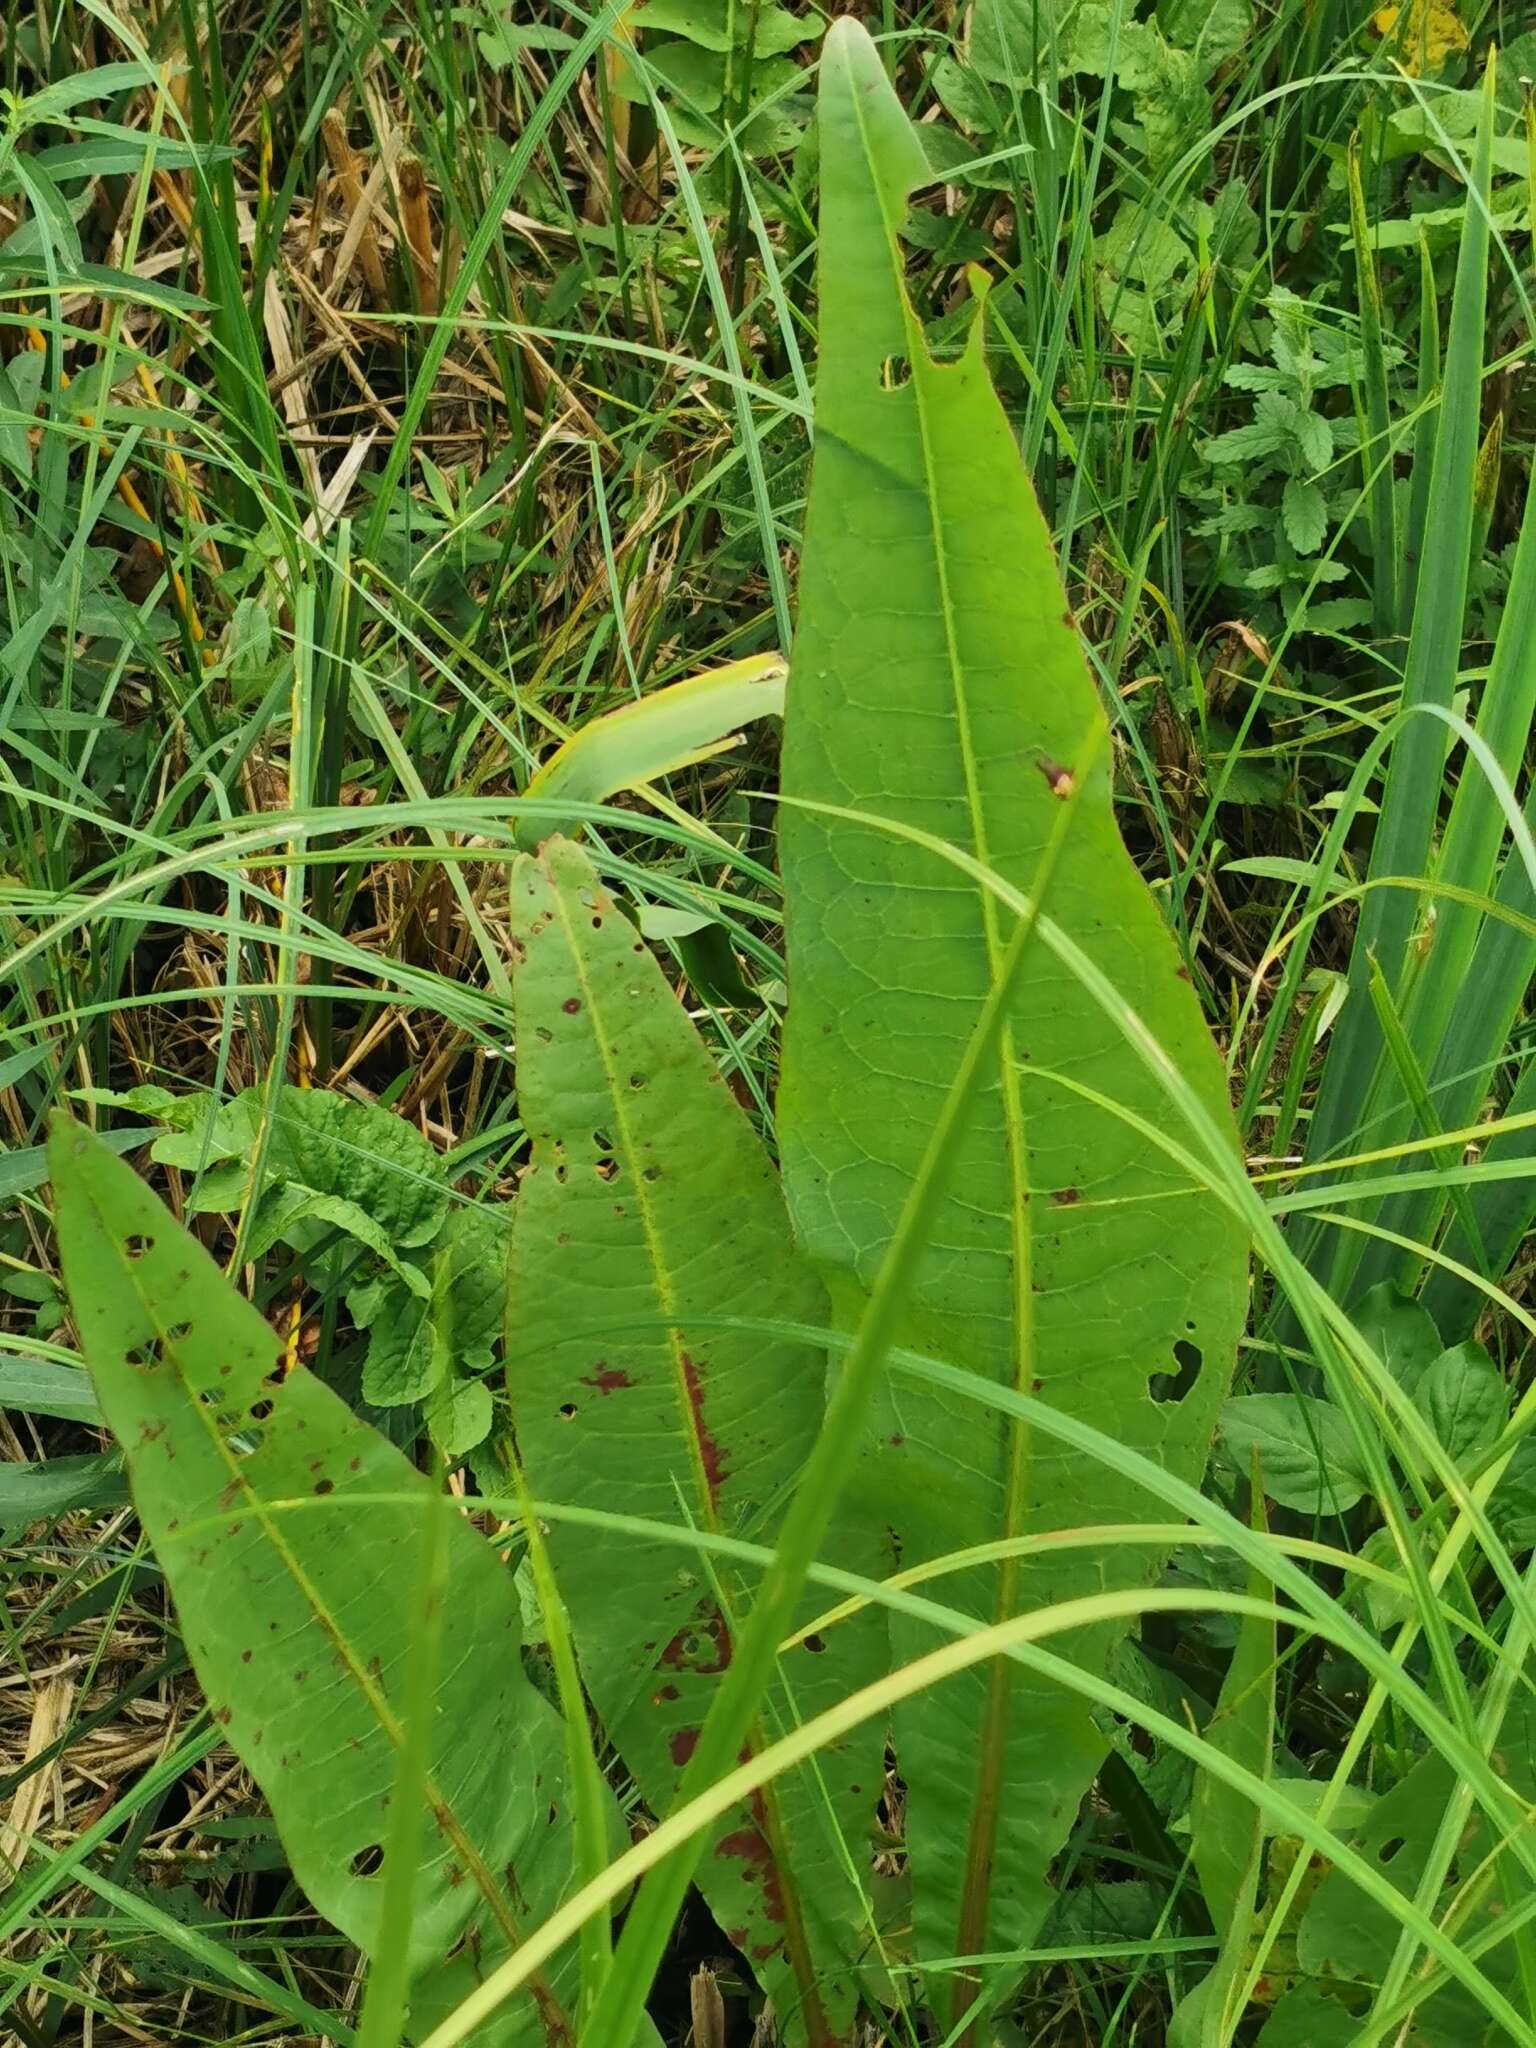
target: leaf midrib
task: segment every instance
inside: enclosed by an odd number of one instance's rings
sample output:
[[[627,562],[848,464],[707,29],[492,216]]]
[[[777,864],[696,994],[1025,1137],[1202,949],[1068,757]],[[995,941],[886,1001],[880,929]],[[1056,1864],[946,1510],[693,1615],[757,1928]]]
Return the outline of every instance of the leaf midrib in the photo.
[[[993,867],[967,695],[968,680],[959,649],[927,401],[927,378],[944,374],[932,361],[905,290],[895,223],[885,211],[884,193],[858,93],[848,94],[886,232],[887,246],[906,335],[946,649],[973,848],[979,862]],[[992,1666],[966,1858],[965,1874],[956,1938],[958,1954],[980,1953],[985,1947],[1013,1679],[1008,1663],[1000,1659]],[[1013,1389],[1024,1393],[1033,1371],[1032,1241],[1028,1223],[1029,1185],[1013,1023],[1005,1018],[998,1039],[998,1074],[1010,1199]],[[1014,1416],[1006,1424],[1003,1532],[1006,1539],[1019,1534],[1031,1447],[1028,1425]],[[1003,948],[998,926],[999,908],[991,892],[977,888],[991,984],[998,979]],[[1020,1574],[1019,1559],[1010,1555],[998,1567],[993,1620],[1002,1621],[1014,1611]],[[972,2003],[972,1980],[962,1975],[955,1982],[956,2021]]]

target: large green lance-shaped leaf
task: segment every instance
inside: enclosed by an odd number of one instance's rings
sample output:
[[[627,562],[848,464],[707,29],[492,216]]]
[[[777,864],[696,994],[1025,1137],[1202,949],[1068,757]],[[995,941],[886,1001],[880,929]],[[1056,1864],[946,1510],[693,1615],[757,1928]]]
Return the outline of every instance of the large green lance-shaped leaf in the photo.
[[[878,828],[796,807],[796,799],[845,807],[941,835],[1027,892],[1100,709],[1075,636],[1044,523],[986,371],[979,323],[958,363],[935,365],[904,293],[898,229],[910,189],[927,178],[923,154],[863,30],[843,22],[828,37],[822,68],[821,337],[814,464],[787,711],[782,832],[791,994],[777,1119],[792,1215],[846,1325],[858,1316],[1008,938],[1010,921],[976,882],[927,850]],[[1110,1103],[1162,1127],[1171,1119],[1159,1085],[1085,989],[1042,946],[1022,973],[997,1066],[971,1117],[959,1163],[912,1291],[905,1341],[1098,1423],[1187,1478],[1200,1473],[1234,1356],[1245,1290],[1244,1237],[1226,1210]],[[919,1943],[926,1955],[994,1951],[1029,1941],[1049,1898],[1044,1876],[1105,1750],[1083,1703],[1001,1663],[912,1703],[896,1723]],[[870,1450],[869,1482],[905,1566],[975,1543],[1068,1525],[1154,1516],[1154,1504],[1121,1478],[944,1395],[905,1386],[891,1395]],[[1101,743],[1050,886],[1047,910],[1107,977],[1224,1126],[1224,1074],[1167,931],[1116,832]],[[971,1570],[946,1582],[949,1598],[983,1618],[1140,1580],[1150,1561],[1109,1548]],[[898,1649],[909,1656],[932,1640],[900,1620]],[[1075,1651],[1097,1665],[1113,1640],[1101,1630]]]
[[[777,1510],[807,1456],[824,1408],[824,1358],[812,1345],[719,1328],[720,1316],[824,1321],[822,1290],[797,1259],[772,1165],[654,959],[579,849],[559,838],[517,864],[512,886],[519,1101],[534,1153],[515,1206],[509,1292],[508,1380],[520,1450],[535,1497],[773,1541]],[[734,1643],[733,1617],[751,1593],[675,1547],[556,1522],[548,1541],[593,1700],[608,1734],[655,1811],[668,1807]],[[852,2004],[844,1969],[856,1942],[859,1903],[836,1832],[861,1856],[882,1785],[880,1736],[871,1732],[819,1757],[819,1771],[783,1779],[719,1825],[698,1879],[719,1923],[773,1990],[781,2016],[804,2016],[812,2039],[840,2038]],[[884,1655],[883,1630],[869,1617],[794,1648],[759,1722],[764,1736],[817,1711],[872,1674]],[[805,2005],[813,1976],[827,2027]]]
[[[174,1597],[187,1650],[215,1715],[268,1798],[294,1872],[316,1907],[366,1951],[375,1939],[402,1740],[401,1705],[416,1624],[413,1603],[426,1512],[435,1512],[429,1481],[306,1369],[282,1377],[280,1338],[124,1163],[78,1125],[59,1121],[50,1148],[62,1259],[75,1321],[103,1414],[125,1451],[134,1500]],[[557,1714],[527,1678],[521,1659],[519,1604],[513,1579],[481,1538],[456,1515],[445,1535],[453,1615],[442,1648],[425,1768],[429,1799],[411,1921],[412,1967],[437,1979],[427,2003],[437,2008],[556,1905],[571,1875],[563,1737]],[[565,2038],[559,1995],[547,1980],[512,2012],[499,2041],[558,2042]],[[439,1965],[457,1948],[446,1986]]]

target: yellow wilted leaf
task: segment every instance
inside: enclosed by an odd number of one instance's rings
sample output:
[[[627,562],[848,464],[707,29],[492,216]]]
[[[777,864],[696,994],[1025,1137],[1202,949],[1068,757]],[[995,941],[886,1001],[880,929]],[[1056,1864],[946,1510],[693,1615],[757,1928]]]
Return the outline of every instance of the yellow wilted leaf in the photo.
[[[1450,56],[1469,47],[1469,34],[1450,0],[1410,0],[1406,21],[1400,25],[1403,9],[1395,4],[1380,8],[1371,19],[1376,34],[1395,42],[1394,54],[1408,73],[1416,75],[1438,71]]]

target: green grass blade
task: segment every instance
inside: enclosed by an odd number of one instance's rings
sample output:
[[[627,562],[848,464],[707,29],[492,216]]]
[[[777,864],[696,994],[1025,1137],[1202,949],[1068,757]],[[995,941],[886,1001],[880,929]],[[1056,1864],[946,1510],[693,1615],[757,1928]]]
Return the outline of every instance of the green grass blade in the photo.
[[[1236,1987],[1250,1942],[1263,1867],[1264,1829],[1261,1810],[1218,1774],[1197,1773],[1190,1811],[1191,1852],[1221,1948],[1216,1965],[1171,2017],[1168,2048],[1219,2048],[1231,2034],[1224,2008]],[[1203,1731],[1206,1740],[1262,1781],[1270,1776],[1275,1738],[1276,1632],[1272,1616],[1257,1610],[1265,1589],[1262,1574],[1251,1571],[1247,1591],[1256,1606],[1245,1615],[1212,1717]],[[1254,1479],[1255,1529],[1264,1533],[1263,1495]]]
[[[1405,711],[1421,705],[1449,706],[1454,695],[1466,604],[1478,441],[1489,236],[1487,213],[1494,111],[1494,72],[1490,60],[1465,231],[1461,241],[1426,520],[1425,548],[1435,573],[1419,578],[1401,699]],[[1368,993],[1369,961],[1376,960],[1396,1001],[1403,1002],[1418,904],[1406,892],[1382,890],[1363,901],[1349,969],[1351,993],[1334,1027],[1307,1143],[1310,1158],[1324,1159],[1346,1143],[1363,1104],[1370,1101],[1385,1049]],[[1446,751],[1446,733],[1437,719],[1413,718],[1405,722],[1389,759],[1369,867],[1371,876],[1427,873]]]
[[[1409,996],[1405,1030],[1414,1057],[1429,1077],[1434,1112],[1442,1125],[1453,1129],[1472,1121],[1523,1002],[1536,961],[1536,945],[1512,928],[1481,916],[1476,901],[1493,896],[1526,914],[1536,905],[1518,848],[1511,851],[1502,885],[1497,880],[1497,862],[1507,834],[1506,815],[1490,784],[1496,774],[1508,795],[1519,777],[1536,707],[1536,492],[1530,492],[1496,645],[1477,715],[1477,734],[1489,751],[1490,763],[1466,755],[1434,872],[1437,880],[1467,894],[1464,900],[1448,895],[1438,899],[1432,942]],[[1384,1228],[1430,1243],[1445,1204],[1431,1193],[1385,1203],[1378,1217]],[[1383,1242],[1362,1252],[1356,1283],[1362,1290],[1392,1270],[1405,1279],[1402,1261]],[[1367,1137],[1372,1145],[1387,1145],[1409,1134],[1409,1120],[1389,1097],[1383,1114],[1372,1116]]]
[[[1380,285],[1368,215],[1361,166],[1361,138],[1358,130],[1350,141],[1347,159],[1351,223],[1364,371],[1363,432],[1361,442],[1362,486],[1367,491],[1373,564],[1372,579],[1373,618],[1376,634],[1385,640],[1394,631],[1398,614],[1397,582],[1399,558],[1396,511],[1397,502],[1392,473],[1389,406]]]
[[[1469,1198],[1477,1235],[1492,1275],[1504,1274],[1528,1243],[1529,1233],[1536,1216],[1536,1129],[1536,1125],[1492,1138],[1483,1156],[1488,1163],[1507,1171],[1524,1162],[1525,1170],[1510,1178],[1472,1189]],[[1488,1297],[1444,1267],[1436,1267],[1425,1286],[1424,1299],[1448,1344],[1469,1334]],[[1507,1109],[1510,1118],[1529,1118],[1536,1110],[1536,1063],[1528,1055]],[[1473,1266],[1472,1247],[1461,1231],[1451,1231],[1444,1246],[1451,1259]]]

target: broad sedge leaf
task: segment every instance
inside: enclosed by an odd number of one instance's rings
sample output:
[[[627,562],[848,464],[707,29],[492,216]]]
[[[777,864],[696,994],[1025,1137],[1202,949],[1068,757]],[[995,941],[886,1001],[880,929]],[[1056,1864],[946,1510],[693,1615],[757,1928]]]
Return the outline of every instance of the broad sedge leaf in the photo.
[[[934,364],[904,291],[898,230],[927,164],[867,35],[847,21],[828,34],[821,70],[821,334],[815,451],[786,718],[781,828],[790,994],[777,1122],[792,1216],[845,1328],[858,1318],[1011,930],[1011,916],[959,869],[889,832],[796,806],[825,803],[927,829],[1028,892],[1059,813],[1061,778],[1103,716],[1066,605],[1048,534],[985,367],[979,318],[958,363]],[[1023,971],[997,1066],[980,1098],[914,1290],[901,1341],[1092,1420],[1191,1480],[1201,1472],[1232,1366],[1245,1293],[1245,1239],[1227,1211],[1130,1123],[1066,1085],[1076,1080],[1163,1129],[1169,1104],[1116,1025],[1042,946]],[[1106,1750],[1088,1708],[1009,1664],[954,1678],[895,1717],[920,1957],[1028,1946],[1051,1901],[1046,1875]],[[893,1560],[910,1567],[974,1543],[1090,1522],[1152,1517],[1156,1508],[1121,1479],[968,1404],[903,1385],[878,1418],[863,1492],[891,1528]],[[1112,983],[1225,1129],[1224,1072],[1161,916],[1119,839],[1102,766],[1081,790],[1046,908]],[[982,1620],[1145,1579],[1156,1558],[1106,1549],[946,1576],[944,1597]],[[899,1659],[933,1647],[932,1633],[893,1618]],[[1097,1629],[1074,1653],[1102,1669],[1115,1632]]]
[[[816,1346],[718,1327],[720,1316],[824,1323],[825,1297],[796,1255],[771,1163],[649,950],[577,847],[558,838],[516,865],[512,887],[519,1103],[534,1153],[514,1207],[508,1310],[508,1387],[520,1453],[534,1497],[774,1542],[777,1510],[808,1454],[824,1410],[824,1359]],[[591,1696],[608,1735],[654,1811],[666,1811],[734,1644],[733,1618],[755,1590],[671,1544],[555,1521],[548,1542]],[[794,2032],[813,1995],[831,2026],[852,2018],[849,1966],[861,1913],[839,1833],[860,1863],[883,1785],[881,1734],[872,1728],[819,1755],[816,1771],[786,1775],[717,1826],[697,1880],[720,1926],[750,1960]],[[885,1654],[883,1625],[867,1614],[787,1651],[752,1744],[819,1711],[880,1672]]]
[[[133,1499],[175,1600],[188,1653],[213,1713],[267,1797],[295,1875],[318,1910],[367,1951],[374,1939],[401,1735],[399,1718],[414,1625],[410,1560],[419,1554],[430,1482],[306,1369],[281,1377],[281,1339],[131,1171],[83,1128],[60,1117],[51,1131],[50,1156],[63,1267],[80,1341],[104,1416],[126,1454]],[[446,1535],[453,1604],[425,1761],[432,1809],[424,1818],[411,1936],[413,1967],[438,1979],[427,2003],[440,2010],[556,1906],[572,1875],[563,1738],[557,1714],[524,1673],[516,1584],[486,1543],[456,1515]],[[497,2042],[561,2041],[561,1965],[508,2011]]]

